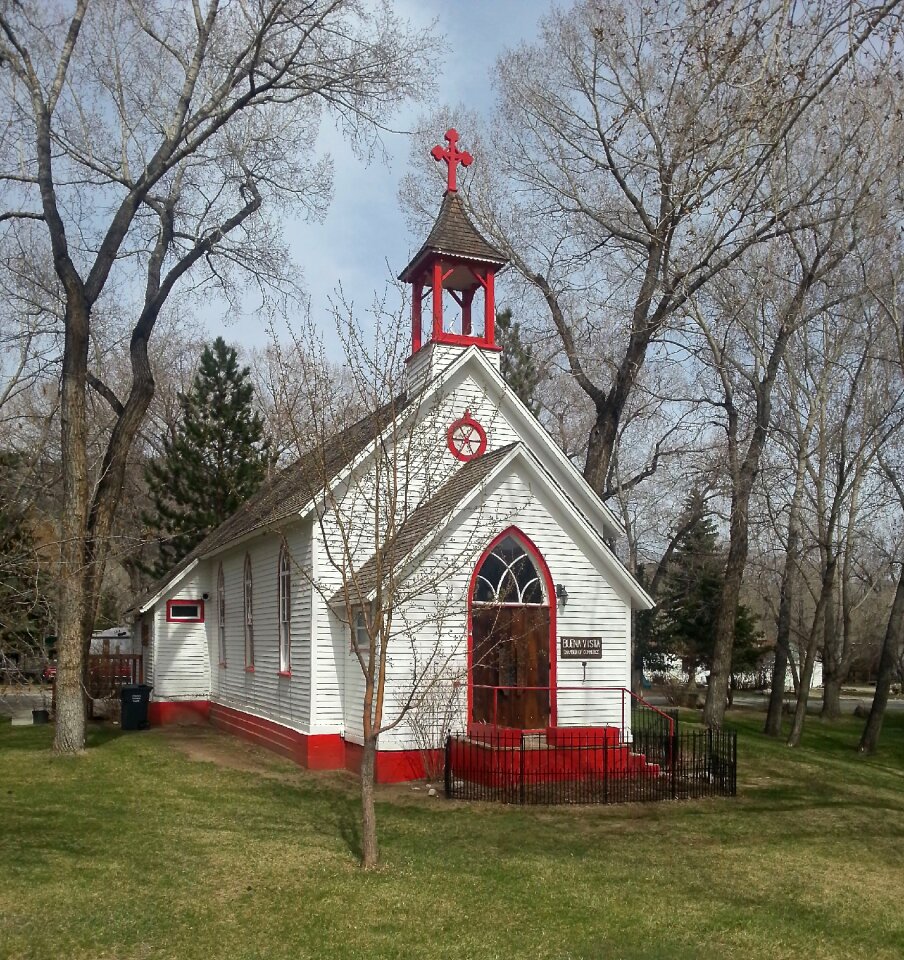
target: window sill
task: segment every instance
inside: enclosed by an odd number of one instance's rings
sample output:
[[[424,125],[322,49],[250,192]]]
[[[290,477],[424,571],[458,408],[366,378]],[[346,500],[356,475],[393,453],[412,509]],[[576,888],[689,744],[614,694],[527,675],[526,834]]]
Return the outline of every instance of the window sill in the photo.
[[[283,678],[291,678],[292,674],[291,670],[287,671],[278,671],[277,676]]]

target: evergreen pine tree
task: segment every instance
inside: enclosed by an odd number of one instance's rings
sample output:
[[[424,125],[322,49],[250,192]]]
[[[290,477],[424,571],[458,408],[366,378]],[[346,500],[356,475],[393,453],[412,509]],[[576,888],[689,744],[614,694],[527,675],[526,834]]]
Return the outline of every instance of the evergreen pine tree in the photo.
[[[18,678],[17,669],[33,669],[46,655],[55,630],[55,592],[51,569],[53,565],[52,552],[42,553],[33,504],[20,501],[19,489],[23,479],[20,457],[2,450],[0,454],[0,595],[0,677]]]
[[[684,516],[692,521],[679,540],[667,571],[657,618],[657,645],[661,651],[680,657],[691,679],[699,666],[709,666],[712,660],[716,620],[723,586],[724,557],[718,546],[718,537],[714,519],[699,491],[695,490],[690,493]],[[739,605],[736,622],[736,639],[739,658],[746,661],[735,665],[735,671],[748,668],[747,660],[755,661],[759,653],[753,615],[744,605]]]
[[[514,319],[511,310],[507,309],[497,313],[496,318],[497,343],[502,347],[501,362],[501,373],[506,382],[525,405],[536,417],[539,412],[539,405],[535,396],[536,389],[543,378],[535,357],[532,345],[522,340],[520,323]]]
[[[163,457],[149,464],[145,474],[155,512],[143,517],[160,543],[158,561],[149,571],[159,577],[186,555],[214,528],[233,513],[258,487],[266,475],[270,457],[263,421],[253,407],[253,388],[248,367],[239,369],[236,351],[219,336],[201,355],[199,367],[189,391],[179,396],[181,422],[173,440],[163,437]]]
[[[29,521],[12,505],[0,499],[0,567],[4,571],[0,581],[0,662],[42,647],[44,639],[53,629],[52,582],[47,570],[50,565],[46,558],[42,563]]]

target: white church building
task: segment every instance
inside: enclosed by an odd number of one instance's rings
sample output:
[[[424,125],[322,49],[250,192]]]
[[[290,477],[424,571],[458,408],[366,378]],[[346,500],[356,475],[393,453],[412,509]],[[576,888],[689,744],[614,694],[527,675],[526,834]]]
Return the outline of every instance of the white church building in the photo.
[[[152,687],[150,722],[160,724],[201,717],[316,769],[355,768],[361,763],[366,663],[371,650],[385,652],[385,684],[376,778],[383,782],[420,777],[424,768],[425,735],[478,730],[523,731],[622,728],[630,721],[631,610],[651,608],[652,601],[614,554],[611,543],[624,532],[620,523],[504,381],[495,336],[495,278],[507,261],[473,226],[456,191],[455,167],[472,162],[452,130],[434,156],[448,165],[448,186],[433,230],[399,278],[412,286],[411,350],[404,393],[278,473],[134,605],[135,638],[143,654],[145,678]]]

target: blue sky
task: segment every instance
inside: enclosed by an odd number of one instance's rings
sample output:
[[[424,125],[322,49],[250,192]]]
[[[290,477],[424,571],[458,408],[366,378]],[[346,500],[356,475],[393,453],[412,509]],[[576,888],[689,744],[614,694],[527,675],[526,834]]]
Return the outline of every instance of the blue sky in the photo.
[[[325,316],[329,298],[340,282],[346,294],[363,308],[385,287],[388,263],[395,275],[424,238],[412,236],[398,202],[398,188],[409,162],[409,142],[405,133],[385,135],[384,142],[390,160],[367,163],[355,156],[339,135],[325,125],[321,138],[334,160],[334,195],[328,214],[322,223],[288,222],[284,231],[294,260],[304,270],[304,280],[315,317]],[[535,36],[539,20],[553,4],[547,0],[396,0],[395,7],[402,15],[426,29],[434,20],[444,40],[445,58],[440,64],[435,97],[443,103],[462,103],[480,112],[491,111],[494,97],[490,73],[499,53]],[[212,335],[222,333],[226,339],[249,347],[265,345],[268,334],[257,318],[240,317],[222,318],[216,314],[206,323]],[[399,113],[392,126],[408,130],[424,108],[416,107]],[[467,131],[462,131],[462,147],[467,148]],[[444,131],[437,124],[437,143]]]

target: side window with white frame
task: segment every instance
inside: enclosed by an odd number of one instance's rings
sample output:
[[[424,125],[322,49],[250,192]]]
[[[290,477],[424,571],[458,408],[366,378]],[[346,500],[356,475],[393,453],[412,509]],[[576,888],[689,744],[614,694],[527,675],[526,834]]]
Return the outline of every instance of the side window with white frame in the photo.
[[[374,647],[368,627],[367,617],[364,609],[358,609],[355,613],[353,623],[353,635],[354,643],[351,651],[353,654],[356,647],[366,666],[369,662]]]
[[[279,675],[291,676],[291,559],[287,545],[283,543],[280,552],[278,570],[278,605],[279,627]]]
[[[220,666],[226,667],[226,628],[225,630],[226,604],[224,573],[222,564],[221,562],[218,569],[217,586],[217,627],[219,658]]]
[[[245,664],[246,670],[254,670],[254,642],[253,619],[253,584],[252,567],[250,555],[246,554],[244,564],[243,593]]]

